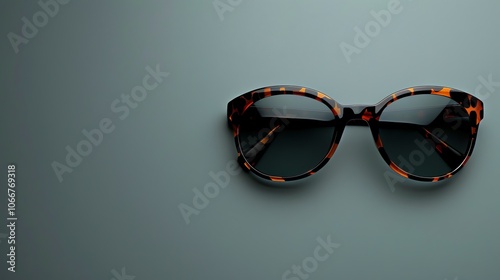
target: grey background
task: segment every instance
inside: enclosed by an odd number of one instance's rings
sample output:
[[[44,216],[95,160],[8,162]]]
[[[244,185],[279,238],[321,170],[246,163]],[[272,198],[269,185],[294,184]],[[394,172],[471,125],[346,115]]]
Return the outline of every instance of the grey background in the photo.
[[[7,240],[0,239],[0,279],[118,279],[111,271],[123,269],[137,280],[166,279],[281,279],[284,272],[313,254],[319,236],[342,245],[310,275],[310,279],[500,279],[500,241],[498,170],[500,132],[495,117],[499,86],[492,91],[482,88],[485,113],[473,157],[456,177],[432,187],[408,181],[391,190],[383,175],[388,169],[378,153],[367,128],[349,126],[332,161],[316,175],[291,186],[270,187],[246,173],[230,177],[230,182],[187,226],[180,213],[178,204],[192,205],[193,190],[213,181],[208,172],[224,170],[227,163],[236,158],[232,135],[225,125],[226,102],[249,89],[276,84],[297,84],[320,90],[344,104],[375,103],[394,91],[410,86],[427,84],[446,85],[474,93],[482,77],[500,81],[498,32],[500,1],[400,1],[403,8],[349,64],[338,46],[343,42],[353,44],[355,26],[362,28],[373,19],[369,11],[387,9],[387,1],[262,1],[243,1],[219,17],[211,1],[70,1],[15,53],[6,35],[10,32],[21,34],[22,17],[30,18],[41,9],[35,1],[10,1],[0,4],[1,27],[0,124],[0,153],[2,185],[0,205],[2,224],[6,223],[6,165],[17,163],[17,273],[6,272]],[[51,166],[52,161],[65,162],[67,144],[74,148],[83,138],[81,131],[97,128],[102,118],[110,118],[116,128],[60,183]],[[121,121],[110,109],[111,102],[141,83],[147,66],[156,67],[171,74]],[[0,233],[8,232],[2,225]]]

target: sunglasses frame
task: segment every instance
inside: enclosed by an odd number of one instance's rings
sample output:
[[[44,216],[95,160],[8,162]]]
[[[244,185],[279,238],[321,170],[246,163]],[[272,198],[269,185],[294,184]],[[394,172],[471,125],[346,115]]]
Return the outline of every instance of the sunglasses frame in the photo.
[[[227,110],[228,125],[232,129],[237,151],[238,161],[243,170],[251,172],[262,178],[277,182],[291,181],[301,179],[313,175],[324,166],[332,157],[340,142],[341,137],[345,128],[350,120],[361,120],[368,123],[377,148],[382,157],[392,170],[403,177],[419,181],[434,182],[450,178],[462,168],[468,161],[473,151],[480,121],[484,118],[484,109],[482,101],[468,93],[448,87],[434,86],[420,86],[403,89],[391,94],[376,104],[371,106],[359,105],[342,105],[327,95],[319,91],[306,87],[286,85],[278,85],[256,89],[243,94],[235,98],[228,103]],[[335,130],[329,151],[316,167],[300,175],[287,177],[271,176],[261,172],[248,163],[242,153],[241,144],[239,140],[239,126],[238,118],[243,115],[250,106],[261,99],[277,95],[296,95],[314,99],[326,105],[332,112],[338,124]],[[442,96],[452,99],[463,107],[469,116],[471,127],[471,134],[466,156],[462,163],[454,170],[444,175],[436,177],[424,177],[411,174],[403,170],[391,161],[385,150],[379,134],[379,118],[386,107],[397,100],[411,96],[428,94]]]

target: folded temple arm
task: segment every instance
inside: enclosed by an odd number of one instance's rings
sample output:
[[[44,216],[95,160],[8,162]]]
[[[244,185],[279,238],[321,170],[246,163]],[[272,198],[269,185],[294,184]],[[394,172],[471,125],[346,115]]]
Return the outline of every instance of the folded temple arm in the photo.
[[[284,130],[305,128],[335,126],[338,120],[327,120],[324,118],[297,118],[292,114],[283,116],[277,115],[270,117],[259,115],[249,119],[241,121],[255,127],[268,128],[269,132],[263,135],[247,149],[243,151],[245,157],[251,165],[255,165],[262,156],[265,151]],[[433,133],[428,127],[421,125],[409,123],[388,121],[380,121],[378,126],[382,129],[389,129],[412,130],[417,132],[431,143],[434,150],[449,166],[458,166],[464,158],[464,155],[456,149],[442,140],[439,136]],[[367,126],[366,122],[362,120],[352,120],[346,125],[362,126]],[[273,123],[272,119],[277,119],[286,120],[276,125],[269,127],[269,123]],[[316,113],[315,117],[319,117]]]

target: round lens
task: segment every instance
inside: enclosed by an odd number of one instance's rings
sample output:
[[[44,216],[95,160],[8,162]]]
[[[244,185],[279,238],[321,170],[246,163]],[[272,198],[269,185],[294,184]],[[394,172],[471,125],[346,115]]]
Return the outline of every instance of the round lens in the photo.
[[[422,177],[438,177],[453,171],[461,165],[466,157],[471,139],[471,125],[469,117],[465,109],[458,103],[446,97],[435,95],[415,95],[398,100],[392,103],[384,109],[380,117],[380,138],[384,149],[392,162],[407,173]]]
[[[290,177],[301,175],[315,168],[327,155],[332,144],[335,131],[335,117],[329,107],[317,100],[303,96],[289,95],[275,95],[260,100],[251,105],[240,118],[239,140],[242,153],[247,162],[260,172],[269,176]]]

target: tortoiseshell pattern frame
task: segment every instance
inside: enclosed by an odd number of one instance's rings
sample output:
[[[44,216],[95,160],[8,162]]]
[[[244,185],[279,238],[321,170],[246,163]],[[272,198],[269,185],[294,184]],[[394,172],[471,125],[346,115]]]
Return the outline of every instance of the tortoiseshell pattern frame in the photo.
[[[421,86],[404,89],[391,94],[375,105],[369,106],[350,106],[342,105],[327,95],[319,91],[305,87],[280,85],[260,88],[246,93],[228,102],[227,111],[228,123],[233,132],[239,163],[243,170],[252,172],[262,178],[278,182],[297,180],[312,175],[322,168],[330,159],[336,150],[347,123],[352,120],[364,121],[368,123],[374,140],[380,154],[393,171],[406,178],[421,181],[434,182],[449,178],[461,169],[469,159],[473,151],[480,121],[484,118],[483,102],[468,93],[448,87],[426,86]],[[238,118],[253,104],[261,99],[277,95],[297,95],[315,99],[324,104],[331,110],[337,123],[329,152],[316,167],[298,176],[284,177],[270,176],[259,171],[249,164],[243,156],[239,139],[239,127]],[[451,99],[464,107],[470,119],[471,129],[471,135],[465,159],[458,168],[444,175],[437,177],[423,177],[410,174],[397,166],[389,157],[385,150],[379,134],[378,122],[382,112],[389,105],[396,100],[411,96],[429,94],[443,96]]]

